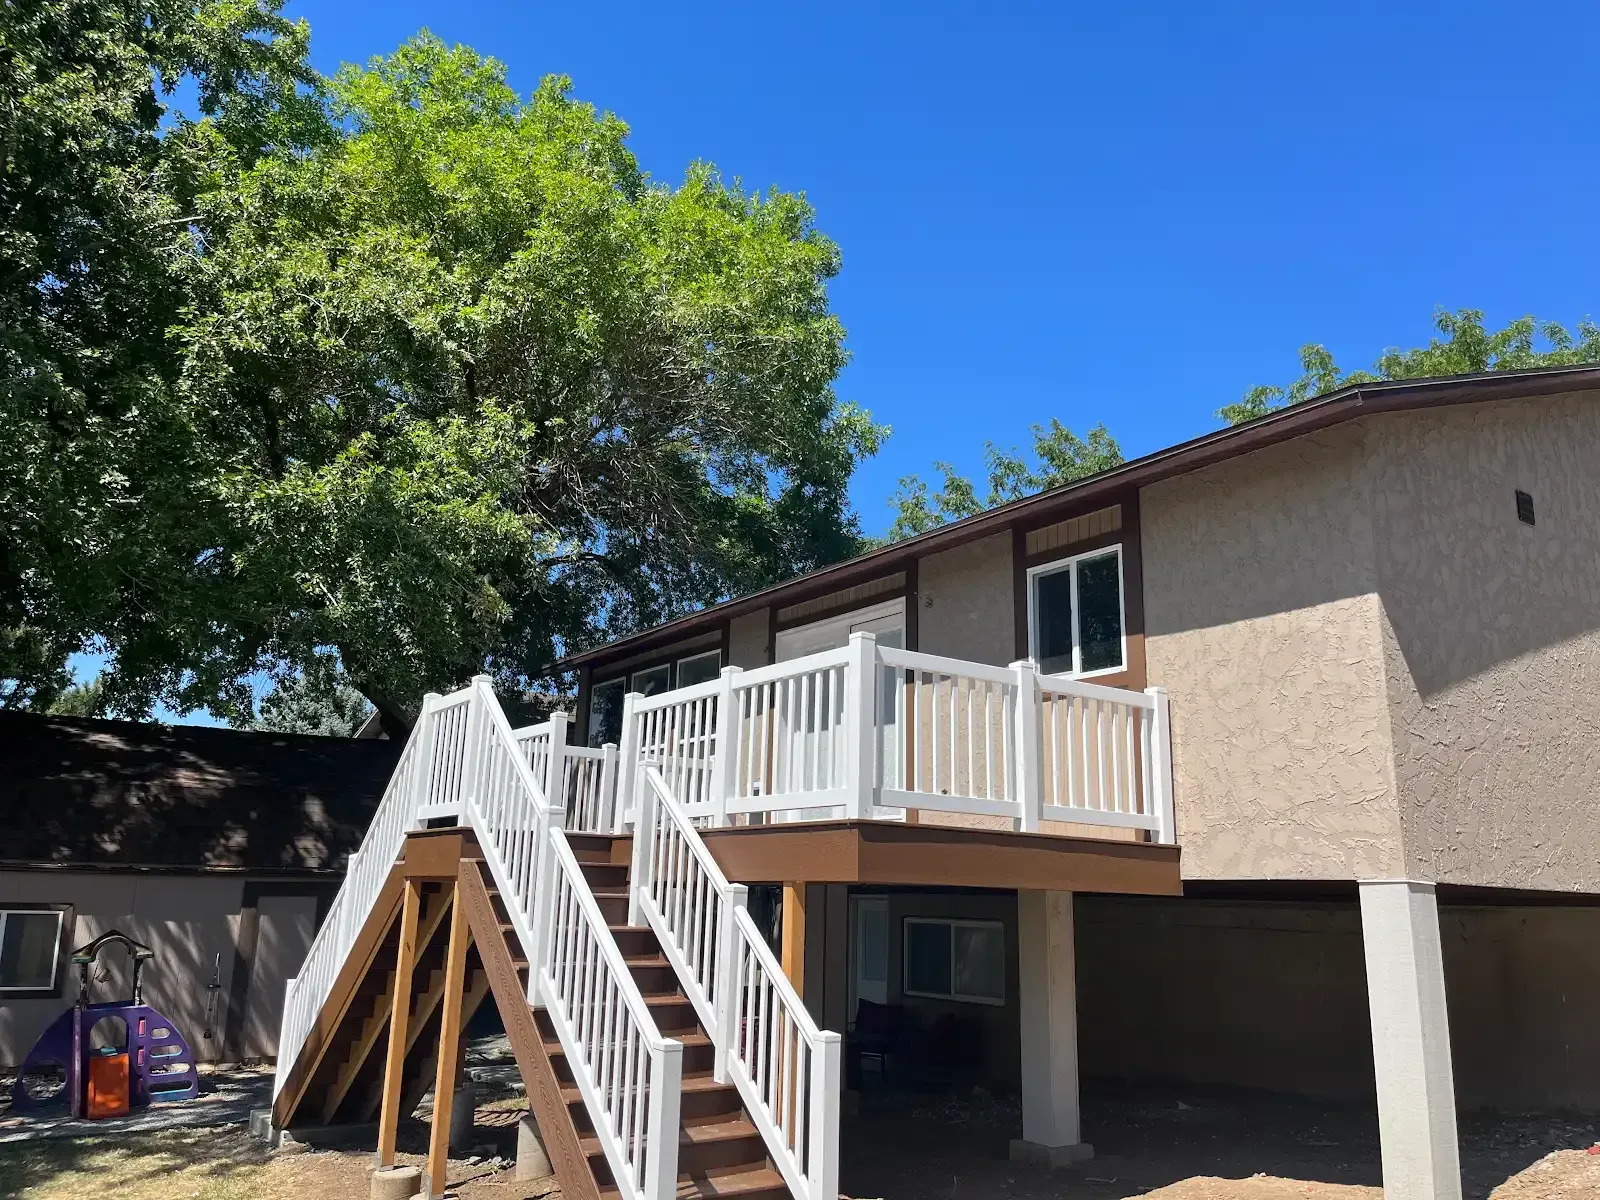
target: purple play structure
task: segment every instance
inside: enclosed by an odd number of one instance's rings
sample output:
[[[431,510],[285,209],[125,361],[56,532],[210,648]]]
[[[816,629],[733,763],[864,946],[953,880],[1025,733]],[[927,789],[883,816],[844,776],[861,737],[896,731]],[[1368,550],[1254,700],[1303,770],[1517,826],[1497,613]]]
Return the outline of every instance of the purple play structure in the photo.
[[[62,1096],[41,1100],[30,1094],[26,1085],[30,1075],[65,1073],[64,1100],[72,1117],[84,1116],[89,1075],[91,1029],[108,1016],[121,1020],[126,1034],[125,1045],[117,1049],[128,1055],[128,1106],[130,1110],[161,1102],[191,1099],[199,1094],[196,1060],[192,1049],[170,1020],[142,1001],[140,974],[145,963],[154,958],[154,950],[113,929],[73,953],[72,962],[79,967],[79,995],[73,1007],[59,1016],[40,1037],[22,1065],[13,1089],[12,1108],[15,1113],[41,1112],[62,1104]],[[102,949],[113,941],[125,945],[133,958],[132,995],[126,1002],[89,1003],[89,973]]]

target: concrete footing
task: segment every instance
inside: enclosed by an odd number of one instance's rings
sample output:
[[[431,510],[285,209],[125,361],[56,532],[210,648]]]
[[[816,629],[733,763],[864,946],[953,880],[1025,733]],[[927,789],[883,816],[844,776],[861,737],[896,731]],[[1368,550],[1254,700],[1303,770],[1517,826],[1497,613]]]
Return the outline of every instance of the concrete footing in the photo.
[[[521,1182],[542,1179],[554,1174],[545,1145],[532,1117],[523,1117],[519,1123],[518,1130],[515,1180]]]
[[[1093,1146],[1083,1142],[1058,1146],[1049,1146],[1014,1138],[1009,1144],[1009,1158],[1013,1161],[1055,1169],[1065,1168],[1091,1159],[1094,1154]]]
[[[420,1169],[414,1166],[395,1166],[375,1169],[371,1178],[370,1200],[408,1200],[422,1191],[422,1179]]]
[[[479,1089],[471,1084],[463,1084],[456,1088],[451,1112],[448,1145],[451,1152],[461,1153],[470,1152],[474,1139],[474,1121]]]

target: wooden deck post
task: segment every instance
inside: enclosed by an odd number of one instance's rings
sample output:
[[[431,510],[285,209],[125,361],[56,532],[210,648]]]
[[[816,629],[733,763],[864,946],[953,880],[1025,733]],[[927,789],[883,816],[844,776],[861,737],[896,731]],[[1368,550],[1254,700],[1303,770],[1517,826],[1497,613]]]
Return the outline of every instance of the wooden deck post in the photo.
[[[407,879],[404,883],[400,936],[393,982],[389,1034],[380,1110],[377,1167],[386,1168],[394,1165],[403,1067],[408,1041],[407,1034],[420,907],[420,887],[416,880]]]
[[[460,1045],[459,1030],[464,999],[465,967],[470,934],[458,880],[452,887],[452,908],[436,1070],[427,1175],[429,1198],[443,1196],[447,1183],[449,1136]]]
[[[782,926],[781,939],[781,964],[785,975],[797,993],[804,999],[806,894],[806,884],[802,882],[784,883],[781,913]]]

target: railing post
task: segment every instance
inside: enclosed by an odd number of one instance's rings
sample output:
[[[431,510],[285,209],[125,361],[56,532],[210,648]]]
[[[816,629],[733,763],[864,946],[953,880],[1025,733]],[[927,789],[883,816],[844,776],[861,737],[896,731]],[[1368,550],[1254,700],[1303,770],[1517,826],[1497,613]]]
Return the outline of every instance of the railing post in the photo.
[[[677,1194],[678,1157],[682,1078],[682,1042],[668,1038],[651,1052],[652,1068],[648,1102],[649,1107],[646,1131],[646,1157],[642,1191],[644,1200],[674,1200]]]
[[[865,819],[871,816],[875,803],[877,787],[875,754],[877,735],[877,671],[878,655],[875,635],[869,632],[857,632],[850,635],[848,660],[846,665],[844,718],[847,724],[845,782],[847,793],[845,816],[850,819]]]
[[[458,822],[465,824],[472,807],[477,805],[484,746],[488,738],[490,723],[486,700],[493,697],[491,676],[482,674],[472,676],[472,699],[468,709],[466,731],[463,747],[463,760],[459,801],[461,808],[457,815]]]
[[[411,797],[406,827],[410,829],[416,820],[416,809],[427,804],[432,794],[432,776],[434,753],[435,731],[433,727],[434,713],[443,696],[438,693],[430,692],[425,694],[414,734],[419,740],[417,751],[418,758],[415,768],[415,794]]]
[[[565,759],[571,716],[563,712],[551,713],[548,721],[550,732],[550,750],[545,783],[546,800],[549,807],[565,812],[567,808]]]
[[[815,1197],[835,1197],[839,1195],[838,1183],[840,1170],[838,1134],[842,1088],[842,1037],[836,1031],[820,1031],[810,1095],[810,1110],[807,1133],[812,1145],[807,1159],[811,1195]]]
[[[644,926],[645,918],[642,909],[642,897],[653,889],[654,844],[661,815],[654,788],[649,779],[645,768],[641,765],[637,775],[638,782],[632,845],[631,885],[629,889],[628,924],[635,927]]]
[[[601,830],[614,828],[617,819],[615,809],[619,754],[616,743],[605,743],[602,747],[601,769],[599,781],[599,794],[596,800],[596,827]]]
[[[1176,843],[1173,769],[1171,743],[1170,701],[1167,689],[1160,687],[1148,687],[1145,692],[1154,700],[1154,727],[1152,731],[1151,746],[1152,761],[1149,765],[1152,781],[1152,794],[1157,822],[1156,841],[1166,844]]]
[[[720,828],[728,825],[728,803],[736,787],[740,724],[735,708],[735,686],[743,668],[735,666],[722,667],[716,705],[716,726],[710,785],[713,807],[712,826]]]
[[[622,721],[622,740],[619,751],[620,765],[616,795],[614,833],[624,834],[628,808],[636,792],[635,779],[638,773],[639,737],[634,709],[638,701],[644,698],[641,693],[629,692],[624,695]]]
[[[748,908],[748,888],[741,884],[731,884],[723,897],[720,914],[721,923],[716,951],[715,982],[714,1079],[718,1084],[727,1082],[728,1060],[738,1036],[735,999],[740,941],[736,914]]]
[[[1016,725],[1012,742],[1016,792],[1015,799],[1019,804],[1018,828],[1023,832],[1036,833],[1040,829],[1044,787],[1040,732],[1040,691],[1034,662],[1025,659],[1010,664],[1017,676]]]

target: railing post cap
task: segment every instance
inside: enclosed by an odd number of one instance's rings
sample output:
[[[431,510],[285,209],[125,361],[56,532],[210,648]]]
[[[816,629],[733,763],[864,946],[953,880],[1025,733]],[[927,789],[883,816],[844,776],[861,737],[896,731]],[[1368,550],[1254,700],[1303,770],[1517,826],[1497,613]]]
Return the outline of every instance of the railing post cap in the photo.
[[[1156,685],[1154,686],[1149,686],[1144,689],[1146,694],[1153,696],[1164,696],[1168,694],[1168,690],[1163,686]]]
[[[870,631],[856,631],[849,635],[852,642],[862,640],[876,642],[876,634]]]
[[[472,683],[492,683],[492,676],[486,674],[480,673],[472,676]]]
[[[1034,660],[1030,658],[1023,658],[1014,661],[1009,664],[1008,669],[1015,670],[1028,670],[1037,672],[1038,668]]]
[[[721,668],[720,674],[724,677],[733,674],[738,674],[744,671],[743,667],[736,665],[729,665]]]

